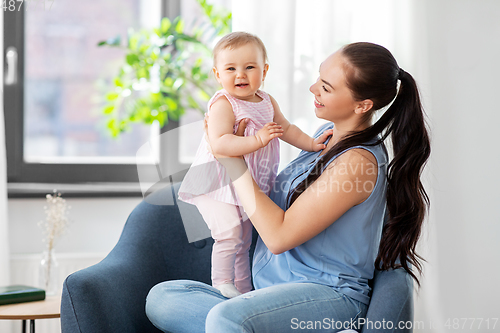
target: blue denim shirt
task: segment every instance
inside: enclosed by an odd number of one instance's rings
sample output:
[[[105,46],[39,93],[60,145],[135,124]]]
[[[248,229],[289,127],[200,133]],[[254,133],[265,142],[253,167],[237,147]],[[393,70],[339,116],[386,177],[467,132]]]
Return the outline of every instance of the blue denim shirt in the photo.
[[[371,290],[368,284],[374,273],[374,264],[378,251],[386,207],[386,194],[387,154],[384,144],[374,146],[357,146],[352,148],[362,148],[368,150],[376,157],[378,165],[378,176],[371,194],[364,202],[351,208],[338,219],[318,235],[298,246],[278,255],[272,254],[267,248],[260,237],[257,242],[253,262],[253,279],[255,288],[258,289],[273,285],[292,282],[309,282],[322,284],[330,286],[350,297],[366,304],[369,303]],[[270,194],[270,198],[285,211],[288,207],[287,194],[296,187],[312,170],[314,166],[318,161],[320,152],[312,152],[302,151],[277,177]],[[328,123],[319,128],[314,137],[318,137],[324,131],[333,127],[333,123]],[[340,154],[333,157],[328,163],[332,162]]]

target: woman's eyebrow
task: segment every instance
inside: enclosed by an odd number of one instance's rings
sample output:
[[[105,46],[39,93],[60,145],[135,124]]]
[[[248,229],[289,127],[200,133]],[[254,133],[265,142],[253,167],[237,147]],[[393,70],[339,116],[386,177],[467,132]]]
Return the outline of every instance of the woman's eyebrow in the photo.
[[[322,79],[321,80],[322,82],[329,86],[333,89],[334,89],[332,85],[326,81]]]

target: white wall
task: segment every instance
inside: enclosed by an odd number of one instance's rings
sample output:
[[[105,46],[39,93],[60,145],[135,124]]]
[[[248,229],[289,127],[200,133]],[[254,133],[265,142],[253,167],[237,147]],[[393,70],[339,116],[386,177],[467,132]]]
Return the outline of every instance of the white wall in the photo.
[[[68,215],[71,221],[68,228],[68,232],[62,236],[55,247],[56,251],[61,253],[76,252],[108,253],[116,243],[128,216],[135,206],[140,202],[141,198],[99,198],[95,199],[75,198],[65,198],[71,208]],[[44,208],[45,198],[39,199],[9,199],[8,205],[9,217],[9,235],[11,254],[40,253],[44,248],[42,230],[37,226],[38,222],[45,219]]]
[[[434,331],[443,332],[443,325],[449,320],[464,318],[498,318],[498,301],[500,294],[497,286],[500,275],[500,212],[498,208],[500,179],[499,169],[500,157],[497,134],[500,115],[496,100],[499,92],[500,64],[500,24],[497,17],[500,12],[500,1],[494,0],[428,0],[422,3],[424,15],[416,23],[416,29],[427,29],[427,45],[420,45],[428,54],[421,59],[429,63],[424,100],[428,107],[432,136],[432,156],[427,174],[431,197],[431,210],[429,226],[424,238],[424,254],[429,261],[417,305],[417,319],[432,320],[438,328]],[[479,328],[477,319],[475,324],[469,319],[463,331],[478,332],[500,331],[500,322],[493,331],[494,320],[490,320],[490,330],[486,329],[486,322]]]
[[[56,256],[60,267],[57,275],[58,283],[61,287],[65,277],[73,272],[97,263],[107,255],[117,242],[127,218],[136,205],[140,202],[141,198],[103,198],[95,199],[73,198],[65,198],[70,207],[69,214],[70,222],[67,233],[63,235],[55,246]],[[42,232],[37,223],[45,218],[44,209],[46,202],[44,198],[38,199],[8,199],[8,206],[9,236],[11,260],[11,284],[37,285],[40,255],[46,245],[42,241],[43,237]],[[37,321],[37,331],[44,332],[55,332],[60,331],[59,319]],[[20,321],[8,321],[2,320],[0,324],[0,332],[19,332]]]

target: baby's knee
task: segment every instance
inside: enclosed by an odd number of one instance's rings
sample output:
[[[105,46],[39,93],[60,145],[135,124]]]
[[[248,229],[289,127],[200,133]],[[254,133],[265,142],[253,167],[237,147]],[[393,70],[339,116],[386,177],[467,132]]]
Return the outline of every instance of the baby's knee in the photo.
[[[217,245],[233,249],[237,249],[241,248],[244,243],[244,239],[242,239],[241,225],[236,227],[219,234],[212,235]]]
[[[216,241],[219,240],[234,239],[238,239],[242,237],[243,231],[243,227],[240,223],[234,227],[213,235],[212,236]]]

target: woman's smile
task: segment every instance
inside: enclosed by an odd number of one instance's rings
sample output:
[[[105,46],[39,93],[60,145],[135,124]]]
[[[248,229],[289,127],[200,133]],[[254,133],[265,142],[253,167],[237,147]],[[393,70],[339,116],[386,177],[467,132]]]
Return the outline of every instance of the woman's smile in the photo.
[[[314,104],[316,108],[321,108],[325,106],[325,105],[321,103],[316,99],[315,98]]]

